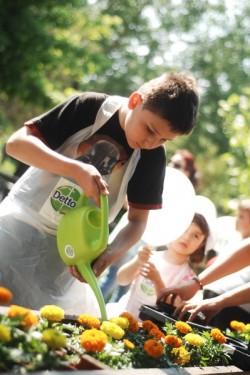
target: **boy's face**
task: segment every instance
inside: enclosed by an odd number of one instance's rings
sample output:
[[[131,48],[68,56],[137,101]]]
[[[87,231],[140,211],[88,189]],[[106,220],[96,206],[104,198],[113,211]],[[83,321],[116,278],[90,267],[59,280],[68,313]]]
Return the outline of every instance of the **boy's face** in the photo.
[[[171,130],[170,125],[167,121],[159,117],[152,112],[146,109],[143,109],[143,105],[141,97],[138,93],[133,93],[138,95],[133,102],[130,96],[129,109],[126,114],[125,119],[123,126],[129,146],[134,149],[153,149],[163,144],[167,141],[170,141],[182,134],[175,133]]]

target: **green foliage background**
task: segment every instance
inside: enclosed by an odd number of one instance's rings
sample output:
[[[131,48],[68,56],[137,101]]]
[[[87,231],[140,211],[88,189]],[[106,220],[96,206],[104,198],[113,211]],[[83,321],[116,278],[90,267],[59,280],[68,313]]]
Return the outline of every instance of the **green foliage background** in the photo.
[[[110,0],[73,0],[69,2],[65,0],[44,0],[40,2],[35,0],[0,0],[0,131],[2,148],[11,132],[20,127],[24,121],[45,111],[73,93],[84,91],[97,91],[127,96],[145,81],[167,71],[191,71],[197,79],[201,90],[201,105],[198,126],[190,137],[182,137],[167,145],[168,159],[176,149],[185,147],[195,154],[200,171],[202,183],[199,193],[213,200],[217,207],[219,215],[234,213],[235,203],[241,197],[249,197],[250,160],[249,111],[250,94],[249,90],[250,52],[250,3],[246,0],[202,0],[198,2],[193,0],[155,0],[154,2],[145,0],[125,0],[121,2]]]

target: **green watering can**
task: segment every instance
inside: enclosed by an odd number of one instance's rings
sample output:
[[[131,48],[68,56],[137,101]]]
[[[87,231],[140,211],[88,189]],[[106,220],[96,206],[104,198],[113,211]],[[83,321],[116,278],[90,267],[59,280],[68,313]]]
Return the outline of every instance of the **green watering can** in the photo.
[[[75,208],[65,214],[60,221],[57,232],[57,244],[60,256],[66,265],[76,265],[79,272],[91,287],[97,299],[100,308],[102,320],[107,320],[107,316],[104,299],[96,278],[91,267],[91,263],[104,251],[107,246],[109,234],[108,219],[108,196],[100,195],[101,208],[92,205],[88,205],[88,198],[83,194],[79,199]]]

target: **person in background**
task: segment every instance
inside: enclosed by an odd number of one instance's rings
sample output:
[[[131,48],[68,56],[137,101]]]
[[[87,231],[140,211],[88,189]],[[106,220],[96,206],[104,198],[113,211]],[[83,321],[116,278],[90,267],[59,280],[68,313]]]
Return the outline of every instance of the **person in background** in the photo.
[[[200,178],[198,169],[195,162],[195,158],[193,154],[189,151],[185,149],[181,149],[176,151],[174,155],[172,156],[168,165],[170,167],[176,168],[182,172],[188,177],[196,191],[199,187],[200,183]]]
[[[189,319],[193,320],[198,312],[202,311],[205,315],[207,324],[223,307],[250,303],[250,297],[247,293],[249,287],[249,283],[230,290],[227,292],[211,300],[207,299],[197,303],[192,301],[192,297],[206,286],[214,281],[250,266],[250,237],[242,240],[234,249],[234,250],[218,258],[212,265],[201,272],[197,278],[184,283],[176,284],[172,287],[164,288],[158,293],[157,300],[157,305],[162,301],[166,301],[173,304],[178,295],[183,301],[177,308],[174,315],[180,319],[186,311],[192,310],[192,313]],[[212,305],[214,301],[216,305]]]
[[[117,274],[118,284],[125,285],[131,284],[127,293],[116,303],[107,304],[107,310],[109,315],[126,311],[138,317],[140,308],[143,304],[155,306],[156,302],[156,297],[160,290],[168,285],[170,286],[183,281],[190,280],[196,277],[195,273],[192,269],[192,264],[202,262],[206,251],[210,249],[206,245],[213,242],[208,241],[212,236],[212,227],[210,222],[208,223],[202,214],[195,213],[192,222],[185,232],[177,239],[169,244],[165,250],[161,251],[152,251],[152,248],[145,246],[140,247],[136,256],[118,270]]]
[[[222,278],[206,286],[204,289],[203,297],[205,300],[211,298],[223,295],[228,292],[245,284],[250,283],[250,267],[245,267],[245,268],[237,272]],[[250,322],[250,303],[239,305],[231,305],[223,309],[214,316],[210,321],[211,325],[213,325],[221,329],[226,329],[229,325],[232,320],[237,320],[246,323]],[[239,202],[237,211],[236,216],[236,230],[241,234],[242,240],[245,239],[250,238],[250,199],[246,199]],[[233,251],[229,247],[228,251]]]
[[[113,241],[92,264],[94,274],[98,276],[111,264],[128,251],[143,235],[150,209],[160,209],[162,205],[162,194],[166,164],[166,156],[165,143],[181,135],[192,132],[196,123],[199,105],[199,97],[197,83],[190,73],[166,73],[145,83],[127,97],[115,96],[91,91],[74,95],[45,113],[25,122],[24,126],[11,135],[7,142],[6,153],[23,163],[31,166],[14,185],[9,194],[1,204],[0,215],[0,284],[11,290],[13,294],[13,302],[36,310],[46,304],[55,304],[65,309],[65,313],[74,314],[86,312],[95,313],[91,304],[90,287],[82,277],[75,265],[68,267],[64,264],[58,252],[56,235],[59,222],[67,210],[74,209],[82,192],[98,206],[101,194],[109,197],[109,223],[113,221],[122,207],[126,198],[128,199],[128,219],[126,224]]]

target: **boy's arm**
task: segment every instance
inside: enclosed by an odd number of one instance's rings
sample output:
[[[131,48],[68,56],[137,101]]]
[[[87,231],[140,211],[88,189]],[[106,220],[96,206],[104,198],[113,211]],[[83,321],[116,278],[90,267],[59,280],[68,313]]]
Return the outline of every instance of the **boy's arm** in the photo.
[[[146,226],[149,210],[142,210],[129,207],[128,212],[127,219],[127,223],[123,227],[118,233],[114,239],[107,247],[105,251],[94,261],[92,266],[94,273],[97,277],[101,275],[104,270],[123,255],[136,243],[140,240],[142,235],[144,232]],[[84,281],[79,274],[76,267],[70,267],[72,275],[81,281]]]
[[[48,172],[72,178],[81,186],[87,196],[94,198],[96,202],[99,202],[99,194],[108,195],[108,190],[107,185],[98,171],[94,166],[69,158],[58,153],[50,148],[38,138],[32,134],[29,127],[24,126],[24,127],[15,132],[9,139],[6,146],[6,150],[7,154],[21,161],[26,164],[42,169]]]

